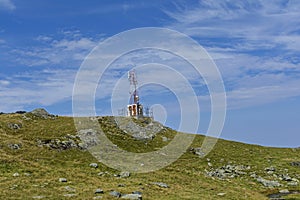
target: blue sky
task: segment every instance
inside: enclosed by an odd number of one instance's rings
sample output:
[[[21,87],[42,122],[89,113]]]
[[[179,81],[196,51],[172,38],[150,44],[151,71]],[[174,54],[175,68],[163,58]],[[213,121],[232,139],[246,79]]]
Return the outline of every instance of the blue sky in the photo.
[[[226,90],[227,100],[227,117],[221,137],[244,142],[271,146],[296,147],[300,146],[300,116],[300,53],[300,2],[296,0],[250,1],[124,1],[33,0],[0,0],[0,112],[13,112],[17,110],[30,110],[37,107],[44,107],[52,113],[67,115],[72,114],[72,93],[75,76],[84,59],[94,47],[107,38],[126,30],[143,27],[161,27],[173,29],[191,37],[206,49],[220,70]],[[142,100],[147,104],[163,104],[168,113],[166,123],[174,128],[178,127],[179,115],[175,108],[178,103],[174,95],[168,89],[156,86],[146,90],[141,87]],[[202,107],[199,132],[205,133],[210,117],[207,89],[203,85],[200,77],[194,77],[192,72],[186,71],[185,75],[189,78],[199,98],[199,103]],[[97,114],[109,114],[109,94],[103,98],[97,98]],[[152,59],[158,62],[162,58],[148,52],[149,58],[135,57],[136,64]],[[106,86],[113,85],[118,76],[111,76],[108,72]],[[156,113],[164,113],[162,108]],[[100,85],[98,94],[102,91]],[[177,65],[182,61],[176,61]]]

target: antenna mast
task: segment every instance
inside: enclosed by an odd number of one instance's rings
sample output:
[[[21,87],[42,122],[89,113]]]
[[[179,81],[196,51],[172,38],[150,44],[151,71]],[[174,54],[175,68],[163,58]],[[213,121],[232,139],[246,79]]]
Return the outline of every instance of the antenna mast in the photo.
[[[130,104],[138,104],[139,102],[139,98],[137,88],[137,84],[138,84],[136,75],[135,70],[132,70],[128,72],[128,79],[130,83]]]
[[[138,118],[143,116],[143,108],[142,104],[139,103],[139,98],[137,88],[137,79],[136,75],[135,70],[132,70],[128,72],[128,79],[130,83],[130,92],[129,90],[130,96],[130,101],[128,106],[127,104],[127,115],[129,116]]]

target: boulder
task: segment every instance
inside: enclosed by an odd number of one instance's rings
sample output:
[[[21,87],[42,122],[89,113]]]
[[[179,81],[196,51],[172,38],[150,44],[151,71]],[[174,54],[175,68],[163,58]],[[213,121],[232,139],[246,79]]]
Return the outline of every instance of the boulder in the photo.
[[[8,147],[13,150],[17,150],[21,149],[22,145],[20,144],[8,144]]]
[[[30,112],[31,114],[37,117],[45,119],[51,118],[55,118],[55,116],[48,113],[45,109],[41,108],[38,108]]]
[[[91,163],[89,166],[92,168],[98,168],[98,164],[96,163]]]
[[[259,178],[255,179],[266,187],[278,187],[282,185],[277,181],[269,180],[267,180],[261,177],[257,177]]]
[[[169,188],[169,187],[166,183],[160,182],[153,182],[152,184],[156,185],[163,188]]]
[[[138,194],[125,194],[121,196],[121,199],[125,199],[136,200],[142,200],[142,195]]]
[[[97,194],[103,194],[105,192],[101,189],[99,188],[97,189],[96,189],[94,193]]]
[[[118,192],[113,190],[113,192],[112,190],[109,194],[114,197],[120,198],[121,197],[121,193]]]
[[[13,123],[9,123],[7,124],[8,128],[17,130],[22,128],[22,124]]]
[[[126,178],[130,176],[130,172],[126,171],[122,172],[118,175],[122,178]]]
[[[65,178],[59,178],[59,182],[67,182],[67,179]]]
[[[300,167],[300,161],[295,161],[293,162],[290,163],[291,166]]]

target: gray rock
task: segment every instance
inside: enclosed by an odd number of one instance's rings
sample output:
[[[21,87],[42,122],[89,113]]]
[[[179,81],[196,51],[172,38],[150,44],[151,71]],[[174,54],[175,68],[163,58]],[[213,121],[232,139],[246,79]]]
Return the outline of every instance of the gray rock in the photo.
[[[276,171],[276,168],[272,166],[270,167],[265,168],[266,173],[267,172],[271,172],[269,171],[274,172]]]
[[[219,193],[216,195],[221,196],[225,196],[227,194],[225,193]]]
[[[95,196],[97,197],[93,197],[93,199],[102,199],[102,196]]]
[[[282,180],[287,181],[292,181],[292,179],[289,175],[285,174],[283,175],[282,176]]]
[[[69,197],[73,197],[77,195],[78,194],[65,194],[62,196]]]
[[[261,177],[257,177],[259,178],[255,179],[266,187],[278,187],[282,185],[277,181],[267,180]]]
[[[69,186],[66,186],[65,189],[66,190],[70,192],[75,192],[77,190]]]
[[[19,173],[15,173],[14,172],[13,177],[19,177],[21,175]]]
[[[103,194],[105,192],[101,189],[99,188],[97,189],[96,189],[94,193],[97,194]]]
[[[122,199],[138,200],[142,200],[142,195],[138,194],[124,194],[126,195],[122,195],[121,198]]]
[[[13,150],[17,150],[21,149],[22,145],[20,144],[8,144],[8,147]]]
[[[122,172],[118,175],[122,178],[126,178],[130,176],[130,172],[126,171]]]
[[[36,199],[42,199],[47,197],[44,196],[34,196],[31,198]]]
[[[290,166],[300,167],[300,161],[296,161],[289,163],[292,165]]]
[[[200,147],[196,147],[198,148],[191,148],[190,151],[192,151],[192,152],[200,157],[203,157],[205,154]]]
[[[41,108],[37,108],[39,109],[36,109],[30,112],[31,114],[37,117],[45,119],[51,118],[55,118],[55,116],[48,113],[45,109]]]
[[[142,195],[142,192],[138,191],[134,191],[134,192],[131,193],[134,194],[138,194]]]
[[[153,182],[152,184],[156,185],[163,188],[169,188],[169,187],[166,183],[160,182]]]
[[[166,137],[162,136],[162,141],[165,142],[169,141],[170,139]]]
[[[24,173],[25,176],[31,176],[31,174],[29,173]]]
[[[283,194],[291,192],[287,189],[283,189],[278,191],[280,192],[278,193],[283,193]]]
[[[22,124],[10,123],[8,123],[7,126],[11,129],[15,129],[16,130],[22,128]]]
[[[113,192],[112,190],[109,194],[114,197],[118,197],[117,198],[121,197],[121,193],[118,192],[113,190]]]
[[[117,125],[120,129],[124,131],[124,133],[128,134],[134,137],[135,139],[140,140],[152,140],[156,135],[158,133],[164,129],[163,125],[160,124],[160,123],[153,121],[148,121],[147,123],[147,120],[143,122],[145,126],[141,125],[139,125],[133,121],[132,120],[128,120],[128,118],[120,118],[116,117],[114,119]]]
[[[99,171],[98,176],[102,176],[105,175],[105,172],[100,172]]]
[[[93,168],[98,168],[98,164],[96,163],[91,163],[89,166]]]
[[[290,182],[288,182],[287,185],[290,186],[298,186],[298,182],[292,181]]]
[[[67,179],[65,178],[59,178],[59,182],[67,182]]]
[[[257,177],[256,173],[252,173],[250,176],[250,177],[255,178]]]

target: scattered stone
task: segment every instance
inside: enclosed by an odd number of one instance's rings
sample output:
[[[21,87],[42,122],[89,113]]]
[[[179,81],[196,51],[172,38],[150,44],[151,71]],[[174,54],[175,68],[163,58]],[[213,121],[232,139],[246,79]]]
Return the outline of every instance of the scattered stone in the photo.
[[[225,196],[227,194],[225,193],[219,193],[216,195],[221,196]]]
[[[77,195],[78,194],[65,194],[62,196],[69,197],[73,197]]]
[[[277,181],[267,180],[261,177],[258,177],[256,180],[261,183],[266,187],[278,187],[282,185]]]
[[[83,149],[76,143],[79,143],[80,139],[79,138],[75,139],[71,139],[66,136],[67,137],[65,137],[61,139],[38,139],[37,141],[37,145],[40,147],[48,147],[52,149],[61,150],[66,150],[74,148]]]
[[[190,151],[191,151],[195,154],[202,158],[205,154],[200,147],[196,148],[191,148]]]
[[[13,150],[17,150],[21,149],[22,145],[20,144],[8,144],[8,147]]]
[[[89,166],[93,168],[98,168],[98,164],[96,163],[91,163]]]
[[[69,186],[66,186],[65,189],[66,190],[70,192],[76,192],[76,189],[73,188]]]
[[[285,181],[292,181],[292,179],[289,175],[285,174],[281,176],[282,180]]]
[[[122,178],[126,178],[130,176],[130,172],[126,171],[122,172],[118,175]]]
[[[31,176],[31,174],[29,173],[24,173],[25,176]]]
[[[45,196],[34,196],[31,198],[36,199],[43,199],[47,197]]]
[[[169,187],[166,183],[160,182],[153,182],[152,184],[156,185],[163,188],[169,188]]]
[[[67,179],[65,178],[59,178],[59,182],[67,182]]]
[[[123,184],[118,184],[118,187],[125,187],[127,185]]]
[[[97,194],[103,194],[105,192],[101,189],[99,188],[97,189],[96,189],[94,193]]]
[[[18,129],[22,128],[22,124],[10,123],[7,124],[8,128],[17,130]]]
[[[285,194],[286,192],[286,194],[290,192],[288,189],[281,189],[283,190],[279,190],[279,193]]]
[[[208,163],[208,166],[211,167],[212,167],[212,165],[209,161]]]
[[[98,176],[102,176],[106,173],[104,172],[100,172],[99,171]]]
[[[256,173],[252,173],[250,176],[250,177],[255,178],[257,177]]]
[[[112,190],[109,194],[114,197],[120,198],[121,197],[121,193],[118,192],[113,190],[113,192]]]
[[[276,168],[272,166],[270,167],[265,168],[265,171],[268,172],[275,172],[276,170]]]
[[[291,166],[300,167],[300,161],[295,161],[293,162],[290,163]]]
[[[286,184],[289,186],[298,186],[298,182],[293,181]]]
[[[134,194],[138,194],[142,195],[142,192],[138,191],[134,191],[134,192],[131,193]]]
[[[102,196],[95,196],[97,197],[93,197],[93,199],[102,199]]]
[[[237,165],[233,165],[227,164],[229,165],[225,165],[217,169],[212,169],[214,170],[208,171],[206,169],[206,174],[211,177],[215,177],[220,179],[231,178],[238,177],[238,176],[247,174],[245,171],[250,169],[249,166]]]
[[[14,190],[18,188],[19,186],[15,184],[13,185],[11,185],[13,186],[9,188],[12,190]]]
[[[126,195],[122,195],[121,198],[122,199],[138,200],[142,200],[142,195],[138,194],[124,194]]]
[[[169,141],[170,139],[166,137],[162,136],[162,141],[165,142]]]
[[[13,177],[19,177],[21,175],[19,173],[15,173],[14,172]]]

